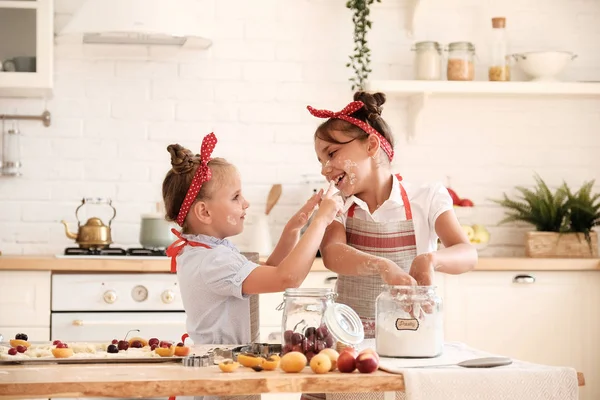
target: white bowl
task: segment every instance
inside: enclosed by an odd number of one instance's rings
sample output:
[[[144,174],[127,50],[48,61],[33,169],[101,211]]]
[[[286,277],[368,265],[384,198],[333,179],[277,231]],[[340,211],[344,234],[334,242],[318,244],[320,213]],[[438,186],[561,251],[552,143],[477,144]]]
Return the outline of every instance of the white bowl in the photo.
[[[513,54],[512,57],[515,59],[516,65],[520,67],[526,74],[530,76],[532,81],[558,81],[557,77],[566,67],[571,61],[578,56],[570,52],[562,51],[537,51],[535,52],[529,52]]]

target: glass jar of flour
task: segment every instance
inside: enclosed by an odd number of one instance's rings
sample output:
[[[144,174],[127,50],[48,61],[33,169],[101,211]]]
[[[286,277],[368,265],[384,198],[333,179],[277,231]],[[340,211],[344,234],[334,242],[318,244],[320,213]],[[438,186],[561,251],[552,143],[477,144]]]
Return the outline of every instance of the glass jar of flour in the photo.
[[[441,80],[441,48],[438,42],[432,41],[416,42],[413,49],[415,51],[414,66],[414,74],[416,80]]]
[[[384,285],[383,291],[378,297],[376,303],[376,351],[380,356],[406,358],[425,358],[438,356],[442,353],[444,345],[442,299],[437,295],[435,286],[396,286]]]
[[[292,351],[302,352],[306,356],[308,361],[315,355],[325,348],[336,348],[338,344],[355,346],[364,340],[364,332],[362,323],[358,315],[347,305],[334,303],[336,294],[330,288],[295,288],[285,290],[284,295],[282,325],[282,355]]]

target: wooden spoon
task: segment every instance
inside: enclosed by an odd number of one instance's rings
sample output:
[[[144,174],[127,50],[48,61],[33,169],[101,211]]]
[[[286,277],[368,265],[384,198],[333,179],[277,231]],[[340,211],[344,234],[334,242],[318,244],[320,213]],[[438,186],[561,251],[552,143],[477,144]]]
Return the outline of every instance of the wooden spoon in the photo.
[[[265,214],[268,215],[279,199],[282,193],[282,185],[280,184],[274,184],[270,190],[270,191],[267,198],[266,206],[266,210]]]

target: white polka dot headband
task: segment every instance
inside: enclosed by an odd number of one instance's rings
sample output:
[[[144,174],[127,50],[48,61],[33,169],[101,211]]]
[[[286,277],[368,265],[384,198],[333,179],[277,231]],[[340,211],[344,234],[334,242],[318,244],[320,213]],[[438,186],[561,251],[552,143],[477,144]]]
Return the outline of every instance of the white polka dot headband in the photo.
[[[211,155],[217,143],[217,139],[213,132],[203,138],[201,149],[201,159],[200,164],[197,169],[185,197],[176,220],[179,226],[183,226],[185,219],[203,184],[211,179],[212,175],[210,168],[208,167],[208,163],[211,159]]]
[[[394,155],[394,151],[388,140],[380,133],[371,126],[365,122],[356,118],[349,116],[364,107],[364,103],[361,101],[354,101],[350,103],[339,112],[334,112],[327,110],[318,110],[308,105],[307,108],[312,115],[321,118],[335,118],[344,120],[360,128],[368,134],[370,135],[374,135],[379,139],[381,147],[388,156],[391,162]]]

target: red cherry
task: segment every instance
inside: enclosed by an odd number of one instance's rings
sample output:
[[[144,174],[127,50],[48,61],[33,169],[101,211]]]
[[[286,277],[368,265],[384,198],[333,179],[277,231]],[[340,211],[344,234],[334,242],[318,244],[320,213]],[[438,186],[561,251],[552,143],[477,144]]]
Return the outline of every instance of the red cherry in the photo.
[[[148,340],[148,345],[153,346],[151,345],[155,345],[158,346],[160,342],[161,341],[157,338],[152,338]]]
[[[185,342],[185,338],[186,339],[190,336],[188,335],[190,334],[186,333],[182,335],[181,340],[183,342]]]
[[[59,344],[60,343],[62,342],[59,340],[54,340],[52,344],[55,345]]]
[[[157,344],[154,344],[150,346],[150,348],[152,351],[156,349],[158,346]]]
[[[118,339],[113,339],[111,342],[111,344],[117,345],[119,341]]]
[[[8,350],[8,354],[11,355],[16,355],[18,351],[17,350],[16,348],[11,348]]]
[[[177,347],[182,347],[185,345],[181,342],[179,342],[178,344],[177,342]]]
[[[56,348],[68,348],[68,345],[65,343],[59,342],[56,346]]]
[[[172,344],[168,342],[161,342],[160,347],[165,348],[170,348]]]
[[[25,346],[20,345],[16,347],[17,352],[21,353],[25,353],[23,352],[27,351],[27,347]]]

